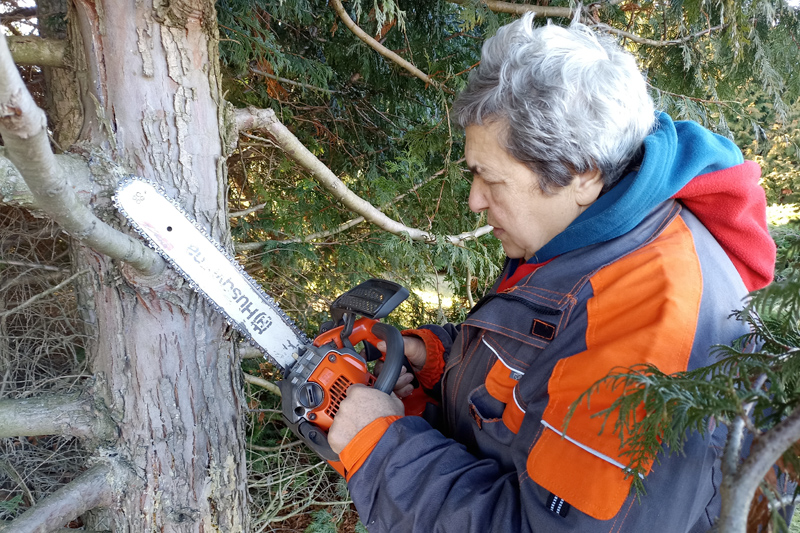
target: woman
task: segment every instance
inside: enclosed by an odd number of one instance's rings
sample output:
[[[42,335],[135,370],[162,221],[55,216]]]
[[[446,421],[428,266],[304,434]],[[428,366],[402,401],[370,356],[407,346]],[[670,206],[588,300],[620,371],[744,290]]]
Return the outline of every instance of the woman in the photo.
[[[466,133],[465,157],[473,177],[468,207],[487,216],[508,257],[502,274],[489,295],[476,305],[464,323],[405,331],[406,353],[423,388],[441,399],[442,421],[436,428],[420,417],[404,417],[401,401],[365,387],[351,387],[331,429],[328,440],[341,457],[356,507],[370,531],[692,532],[709,530],[719,512],[719,457],[726,433],[722,427],[704,437],[691,434],[682,456],[664,451],[659,463],[647,466],[644,495],[639,503],[624,469],[628,461],[609,420],[591,416],[612,404],[618,392],[601,388],[574,413],[567,430],[563,421],[571,403],[614,368],[649,363],[670,374],[712,363],[711,345],[728,344],[748,331],[744,325],[728,318],[749,292],[771,281],[775,248],[766,230],[764,195],[758,185],[759,170],[729,141],[689,122],[673,122],[666,114],[656,114],[644,80],[631,54],[579,24],[533,28],[530,14],[500,29],[484,46],[480,65],[454,104],[453,116]],[[395,390],[401,397],[410,391],[411,374],[402,375]]]

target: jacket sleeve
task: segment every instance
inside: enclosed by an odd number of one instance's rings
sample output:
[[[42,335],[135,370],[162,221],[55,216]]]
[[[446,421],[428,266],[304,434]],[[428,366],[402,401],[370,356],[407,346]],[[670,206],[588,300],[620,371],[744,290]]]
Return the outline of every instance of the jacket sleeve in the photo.
[[[422,326],[417,329],[402,331],[403,336],[414,336],[419,338],[425,343],[427,355],[426,363],[422,370],[415,374],[427,395],[436,400],[441,400],[441,388],[440,383],[446,361],[448,360],[453,343],[459,332],[461,326],[449,323],[443,326],[433,325]]]

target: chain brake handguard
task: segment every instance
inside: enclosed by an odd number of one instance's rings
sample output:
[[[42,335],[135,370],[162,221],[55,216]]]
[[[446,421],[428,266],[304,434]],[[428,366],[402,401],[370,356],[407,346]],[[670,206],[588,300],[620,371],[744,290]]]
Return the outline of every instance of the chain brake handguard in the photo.
[[[336,466],[339,457],[330,447],[327,440],[327,432],[349,387],[356,383],[372,386],[390,395],[400,373],[405,359],[402,335],[396,328],[379,322],[408,297],[408,290],[395,283],[378,279],[370,279],[340,296],[331,306],[332,322],[322,328],[323,332],[305,348],[279,385],[282,393],[282,415],[292,431],[321,457]],[[381,340],[385,341],[387,346],[384,366],[378,380],[368,371],[367,362],[353,347],[361,341],[374,345]],[[356,320],[357,314],[363,317]]]

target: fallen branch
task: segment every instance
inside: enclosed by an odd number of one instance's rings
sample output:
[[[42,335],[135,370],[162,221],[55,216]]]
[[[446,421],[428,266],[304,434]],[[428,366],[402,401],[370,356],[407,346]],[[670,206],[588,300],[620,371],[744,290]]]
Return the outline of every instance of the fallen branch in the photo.
[[[0,527],[0,533],[47,533],[57,529],[77,517],[94,508],[110,506],[132,476],[125,468],[109,461],[97,464],[68,484],[40,501],[14,520]]]
[[[14,64],[3,35],[0,39],[0,131],[6,150],[6,155],[24,178],[34,198],[36,205],[56,221],[65,231],[92,248],[113,258],[128,262],[139,271],[149,275],[159,274],[165,268],[164,261],[153,251],[136,239],[115,230],[100,220],[84,205],[80,202],[64,170],[55,158],[49,143],[45,113],[36,105],[26,88]]]
[[[435,243],[437,239],[435,235],[419,229],[409,227],[390,218],[377,208],[351,191],[339,178],[312,153],[279,121],[272,109],[258,109],[250,107],[246,109],[239,109],[235,111],[236,122],[239,129],[260,129],[268,132],[277,146],[291,159],[308,171],[314,179],[330,192],[346,207],[361,216],[329,231],[333,234],[365,221],[369,222],[394,235],[407,235],[411,240]],[[491,231],[491,226],[485,226],[476,230],[456,235],[445,236],[444,240],[458,246],[467,240],[477,238]],[[239,251],[260,248],[264,243],[248,243],[235,247]],[[329,232],[320,232],[292,242],[306,242],[324,236]]]
[[[72,436],[97,442],[112,440],[117,437],[117,427],[107,413],[96,405],[91,394],[51,394],[30,398],[0,400],[0,438],[25,436],[58,435]]]
[[[413,75],[426,83],[442,90],[450,94],[454,94],[454,91],[435,81],[411,63],[404,59],[394,52],[387,48],[370,36],[355,23],[346,12],[340,0],[331,0],[331,4],[334,10],[345,25],[349,29],[361,40],[384,57],[400,66]]]

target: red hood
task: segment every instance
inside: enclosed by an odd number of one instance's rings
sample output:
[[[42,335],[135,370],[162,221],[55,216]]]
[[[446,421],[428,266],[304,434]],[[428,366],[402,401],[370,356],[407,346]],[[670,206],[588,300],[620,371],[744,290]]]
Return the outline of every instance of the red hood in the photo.
[[[726,252],[742,278],[748,290],[752,291],[765,287],[773,280],[776,257],[776,246],[767,228],[765,194],[759,183],[761,172],[759,165],[750,160],[741,164],[695,177],[673,197],[681,201],[704,225],[714,236]]]

